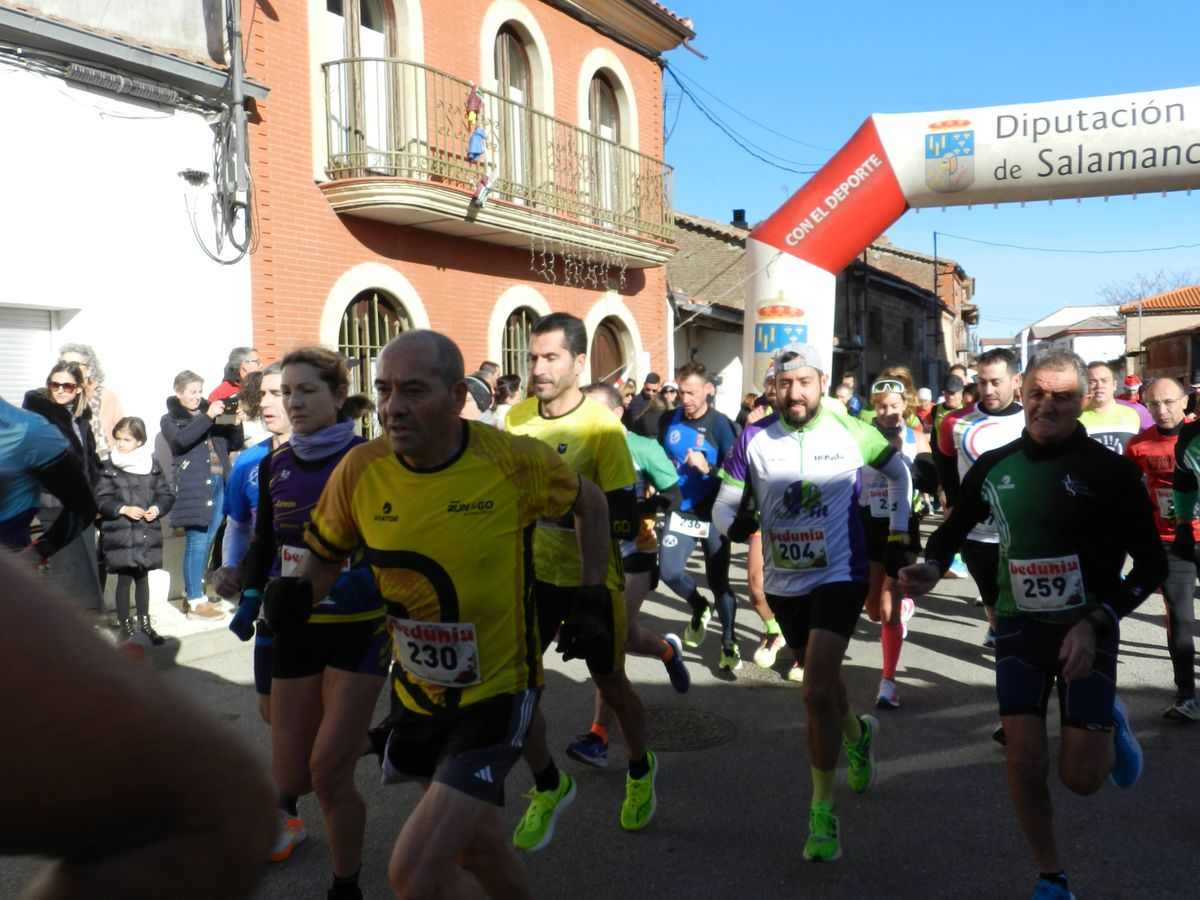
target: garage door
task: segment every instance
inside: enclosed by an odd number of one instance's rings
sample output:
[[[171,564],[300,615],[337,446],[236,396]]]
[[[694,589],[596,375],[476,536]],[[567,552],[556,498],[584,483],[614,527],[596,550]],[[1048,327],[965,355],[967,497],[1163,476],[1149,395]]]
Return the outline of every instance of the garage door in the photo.
[[[0,307],[0,395],[15,405],[20,405],[26,391],[44,384],[46,374],[54,360],[51,311],[4,307]]]

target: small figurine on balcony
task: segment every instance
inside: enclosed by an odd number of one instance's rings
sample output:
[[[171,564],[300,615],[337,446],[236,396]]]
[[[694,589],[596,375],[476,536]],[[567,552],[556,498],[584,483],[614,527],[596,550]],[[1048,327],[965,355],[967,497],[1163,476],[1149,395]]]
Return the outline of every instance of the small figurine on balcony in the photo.
[[[477,126],[472,133],[470,138],[466,156],[469,161],[473,162],[477,161],[483,157],[485,150],[486,135],[482,127]]]
[[[490,191],[490,186],[488,176],[482,175],[476,185],[475,190],[471,200],[471,205],[482,208],[486,203]]]
[[[475,129],[479,122],[484,105],[482,96],[477,86],[471,81],[470,90],[466,103],[466,124],[468,129]]]

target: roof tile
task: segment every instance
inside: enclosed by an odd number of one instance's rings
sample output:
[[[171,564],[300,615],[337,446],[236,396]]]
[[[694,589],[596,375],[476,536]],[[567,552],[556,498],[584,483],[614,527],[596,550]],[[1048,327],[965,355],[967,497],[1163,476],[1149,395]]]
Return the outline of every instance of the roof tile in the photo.
[[[1140,300],[1124,304],[1119,308],[1121,314],[1150,310],[1195,309],[1200,308],[1200,285],[1193,285],[1180,288]]]

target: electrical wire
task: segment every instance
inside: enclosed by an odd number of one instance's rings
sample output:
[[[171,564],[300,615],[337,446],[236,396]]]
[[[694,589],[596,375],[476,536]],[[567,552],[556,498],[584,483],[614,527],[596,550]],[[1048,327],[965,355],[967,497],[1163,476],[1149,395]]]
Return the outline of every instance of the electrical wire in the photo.
[[[668,67],[663,70],[672,76],[682,93],[710,122],[749,155],[775,168],[795,174],[808,175],[815,174],[823,164],[790,160],[766,150],[751,142],[743,136],[735,132],[710,110],[678,79],[673,70]],[[782,165],[762,154],[767,154],[792,165]],[[815,168],[803,169],[795,168],[792,166],[812,166]]]
[[[935,237],[946,237],[973,243],[1002,248],[1036,252],[1098,255],[1121,254],[1131,254],[1169,251],[1187,249],[1194,249],[1200,247],[1200,242],[1195,243],[1156,247],[1139,248],[1101,249],[1079,248],[1057,248],[1026,245],[993,241],[942,232],[934,232]]]
[[[814,144],[778,131],[753,119],[742,111],[705,88],[683,70],[678,68],[678,73],[693,86],[710,97],[718,103],[757,127],[773,135],[809,148],[832,153],[836,152],[836,149]]]

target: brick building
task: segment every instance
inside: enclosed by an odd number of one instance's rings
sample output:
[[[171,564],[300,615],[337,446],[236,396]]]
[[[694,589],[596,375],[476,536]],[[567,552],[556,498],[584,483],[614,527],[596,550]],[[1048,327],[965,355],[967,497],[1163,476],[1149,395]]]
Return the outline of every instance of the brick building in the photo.
[[[1200,286],[1187,286],[1121,305],[1118,311],[1124,322],[1126,352],[1129,371],[1150,377],[1170,374],[1193,380],[1200,375],[1200,365],[1191,366],[1191,355],[1189,351],[1187,362],[1163,357],[1153,361],[1146,356],[1153,337],[1190,331],[1200,325]],[[1158,342],[1156,354],[1164,354],[1179,341]]]
[[[551,309],[572,312],[588,323],[593,378],[637,377],[667,361],[664,264],[675,250],[670,212],[670,169],[662,161],[662,86],[658,57],[692,36],[691,25],[650,0],[584,0],[569,4],[523,0],[312,0],[274,7],[246,4],[247,74],[271,87],[270,97],[254,108],[249,129],[260,241],[252,260],[254,343],[269,359],[310,341],[330,345],[360,359],[366,387],[377,350],[400,329],[429,326],[457,340],[470,368],[486,358],[522,375],[529,325]]]

